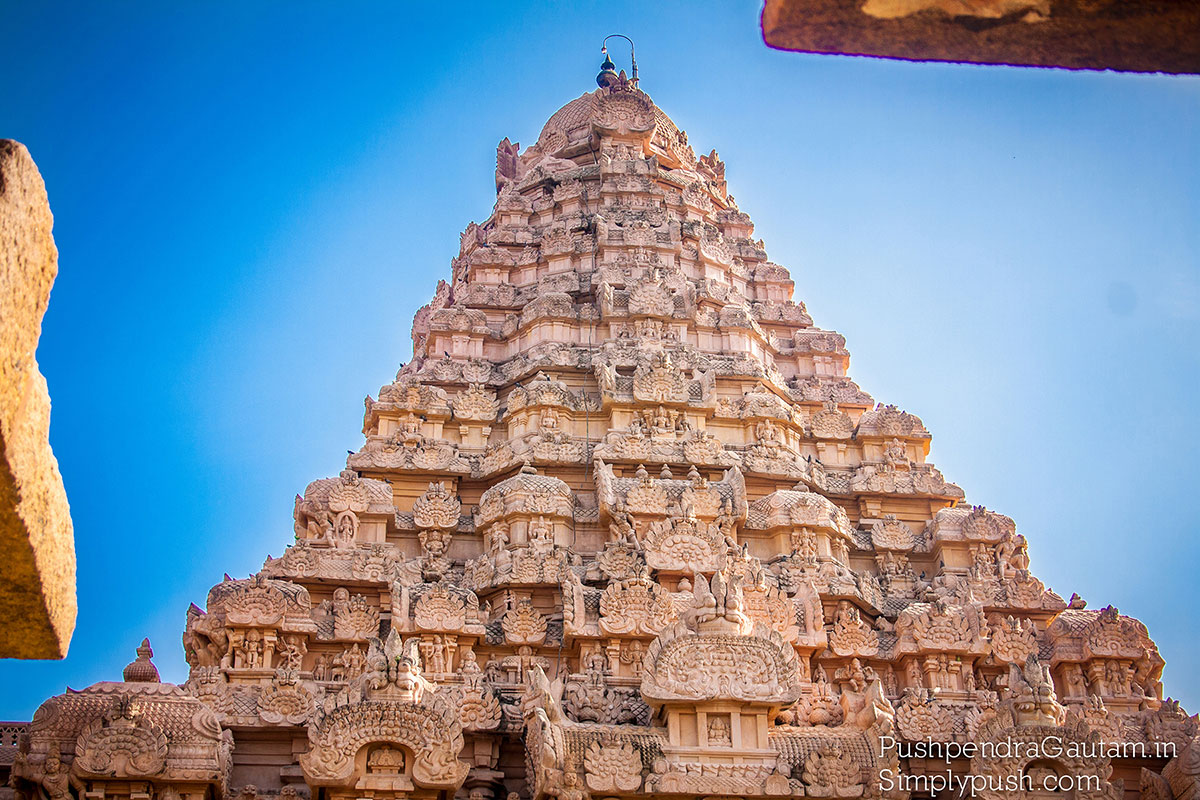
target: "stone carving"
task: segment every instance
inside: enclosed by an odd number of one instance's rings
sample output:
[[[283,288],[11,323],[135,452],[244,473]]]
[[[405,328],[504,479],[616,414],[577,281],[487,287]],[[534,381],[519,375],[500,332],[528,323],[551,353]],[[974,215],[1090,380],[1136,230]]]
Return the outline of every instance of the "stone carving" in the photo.
[[[750,634],[750,623],[741,609],[741,594],[736,582],[725,578],[718,572],[712,580],[712,589],[703,574],[696,575],[693,604],[687,616],[688,622],[675,623],[657,637],[646,653],[641,692],[648,702],[712,700],[722,698],[750,701],[773,701],[786,705],[797,700],[799,674],[794,650],[783,642],[779,634],[760,625]]]
[[[878,633],[864,622],[858,609],[847,601],[840,601],[835,619],[833,631],[830,637],[830,646],[836,655],[843,656],[871,657],[877,654],[879,646]]]
[[[1006,701],[997,712],[979,726],[977,754],[971,758],[970,773],[988,778],[979,783],[978,796],[992,800],[1003,800],[1014,797],[1031,798],[1057,795],[1057,786],[1088,788],[1077,795],[1104,800],[1117,800],[1124,795],[1121,781],[1111,781],[1112,767],[1107,753],[1111,751],[1081,719],[1067,721],[1061,725],[1033,724],[1015,720],[1010,703]],[[1051,737],[1055,744],[1049,755],[1041,755],[1046,749],[1036,750],[1037,745]]]
[[[970,603],[959,605],[952,603],[947,597],[938,597],[934,603],[916,603],[905,608],[898,617],[895,628],[900,638],[899,651],[927,650],[972,653],[983,653],[987,650],[986,631],[987,627],[979,605]]]
[[[111,712],[102,718],[93,719],[80,733],[75,748],[75,767],[81,772],[118,777],[147,777],[159,773],[164,767],[168,749],[168,742],[165,733],[149,719],[136,713],[132,702],[126,698]]]
[[[1141,769],[1141,796],[1143,800],[1192,800],[1200,789],[1200,739],[1194,738],[1184,744],[1159,775],[1146,768]]]
[[[343,785],[353,777],[356,755],[373,741],[391,743],[414,755],[411,771],[413,783],[431,788],[456,786],[464,779],[469,766],[456,758],[462,746],[462,733],[457,721],[448,724],[444,715],[429,707],[401,701],[378,701],[339,707],[323,716],[319,723],[309,727],[309,738],[313,748],[299,759],[308,782],[319,785]]]
[[[840,702],[843,720],[848,724],[864,730],[874,730],[885,734],[894,728],[895,710],[885,695],[883,682],[870,666],[864,667],[858,658],[854,658],[849,665],[839,669],[833,678],[842,688]]]
[[[631,744],[593,742],[588,748],[584,757],[587,787],[594,792],[631,792],[637,790],[642,783],[641,760]]]
[[[626,580],[636,575],[642,562],[640,557],[641,547],[631,522],[625,521],[621,524],[614,523],[609,529],[622,540],[610,543],[596,556],[596,567],[612,581]]]
[[[786,639],[794,639],[799,632],[795,624],[796,609],[792,600],[779,588],[766,582],[765,574],[759,573],[757,582],[748,583],[742,587],[745,613],[752,623],[760,624],[769,629],[776,631]]]
[[[337,682],[343,682],[352,680],[360,676],[366,668],[366,654],[360,645],[354,644],[333,657],[329,663],[328,679]]]
[[[279,622],[285,610],[286,598],[262,577],[257,577],[246,583],[239,583],[226,597],[224,605],[227,622],[231,624],[271,626]]]
[[[883,519],[875,523],[871,529],[871,538],[873,546],[877,549],[886,550],[908,551],[912,549],[915,543],[911,529],[893,515],[886,515]]]
[[[124,683],[104,682],[46,700],[23,735],[13,766],[13,779],[37,785],[50,797],[66,800],[93,782],[119,782],[139,784],[149,780],[172,791],[185,784],[211,786],[215,791],[226,792],[231,743],[214,710],[178,686],[160,683],[148,641],[143,641],[136,660],[124,669]]]
[[[1097,695],[1090,695],[1085,702],[1083,713],[1083,718],[1090,730],[1099,735],[1103,741],[1119,741],[1122,735],[1118,721],[1105,706],[1102,699]]]
[[[648,721],[649,709],[634,690],[611,685],[605,658],[601,653],[595,652],[584,658],[584,672],[570,676],[565,688],[564,699],[564,708],[573,720],[580,722],[593,722],[608,724],[644,723]],[[620,652],[615,661],[637,666],[638,656],[631,650]]]
[[[445,585],[440,583],[434,585],[421,595],[414,605],[412,617],[414,626],[419,630],[437,630],[454,631],[462,629],[467,623],[469,615],[473,617],[478,613],[478,602],[473,594],[465,594],[461,590],[453,592]],[[397,619],[397,614],[393,611],[393,625]],[[405,587],[401,587],[401,592],[405,591]]]
[[[413,503],[412,511],[414,524],[419,528],[457,528],[461,504],[447,489],[443,482],[429,483],[429,489]]]
[[[836,747],[827,745],[810,753],[804,763],[802,776],[808,797],[834,797],[845,798],[862,796],[864,787],[861,781],[861,769],[848,755],[839,751]]]
[[[646,564],[654,569],[689,573],[712,572],[720,568],[724,558],[726,539],[720,527],[714,523],[707,523],[694,518],[671,518],[651,523],[643,545]]]
[[[362,594],[351,595],[345,587],[339,587],[334,593],[333,600],[330,606],[333,615],[334,637],[338,639],[354,639],[365,640],[379,633],[379,611],[367,601]]]
[[[1092,620],[1083,632],[1088,653],[1094,657],[1137,658],[1142,655],[1146,638],[1145,629],[1138,621],[1120,615],[1115,607],[1109,606],[1100,611]]]
[[[504,616],[502,626],[506,641],[515,645],[535,645],[540,644],[545,640],[547,631],[547,620],[533,608],[528,600],[522,600],[516,607],[509,610]]]
[[[600,629],[609,635],[632,634],[658,635],[675,616],[674,604],[659,585],[643,576],[618,582],[611,582],[600,596]]]
[[[1180,707],[1178,702],[1168,697],[1156,711],[1146,719],[1146,733],[1149,740],[1154,742],[1173,745],[1177,751],[1185,747],[1197,734],[1200,724],[1196,715],[1188,716]]]
[[[639,401],[657,403],[688,403],[690,399],[688,382],[673,365],[670,356],[664,352],[657,355],[651,360],[640,364],[635,372],[632,385],[634,398]]]
[[[1001,662],[1024,664],[1026,660],[1037,651],[1036,630],[1031,622],[1017,619],[1010,615],[1000,620],[992,627],[991,638],[991,650],[994,657]]]
[[[260,719],[265,723],[272,725],[305,723],[315,708],[313,693],[299,683],[297,673],[285,670],[279,670],[269,686],[259,695],[258,710]]]
[[[1065,710],[1058,702],[1049,667],[1040,664],[1036,655],[1030,655],[1023,665],[1011,664],[1009,668],[1009,689],[1012,699],[1014,719],[1020,725],[1061,725],[1065,716]]]
[[[953,736],[953,719],[949,711],[937,701],[929,691],[924,689],[906,689],[902,701],[896,709],[896,723],[901,734],[911,740],[947,741]]]
[[[460,392],[454,399],[451,405],[456,418],[463,420],[493,422],[499,410],[499,405],[495,392],[488,390],[479,384],[471,384],[468,388]]]
[[[495,693],[484,684],[482,671],[478,664],[473,650],[468,649],[462,652],[460,670],[463,680],[463,684],[457,699],[460,723],[464,730],[471,732],[493,730],[499,727],[503,715]]]

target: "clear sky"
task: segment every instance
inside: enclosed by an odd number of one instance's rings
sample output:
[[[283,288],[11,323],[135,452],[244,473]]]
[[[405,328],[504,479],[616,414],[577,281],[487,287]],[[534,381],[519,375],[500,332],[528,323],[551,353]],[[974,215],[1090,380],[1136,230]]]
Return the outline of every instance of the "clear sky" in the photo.
[[[1196,623],[1198,382],[1200,347],[1200,79],[909,63],[775,52],[761,44],[757,3],[606,2],[535,5],[364,3],[0,3],[0,135],[27,144],[47,181],[61,263],[37,355],[54,399],[51,434],[71,502],[78,556],[79,618],[68,659],[58,663],[0,661],[0,719],[27,719],[48,695],[119,677],[141,637],[150,636],[164,680],[187,677],[180,641],[186,609],[227,573],[244,578],[292,540],[292,497],[313,479],[337,474],[361,440],[362,404],[411,357],[410,318],[448,271],[464,226],[491,213],[496,142],[507,136],[528,146],[555,109],[593,87],[602,36],[622,31],[636,39],[643,87],[684,130],[698,153],[716,147],[728,166],[728,183],[776,262],[786,265],[817,324],[847,335],[853,377],[876,398],[920,415],[935,436],[931,459],[976,502],[1013,516],[1030,543],[1034,572],[1065,597],[1077,590],[1095,608],[1111,603],[1146,622],[1166,658],[1165,691],[1200,711],[1200,625]]]

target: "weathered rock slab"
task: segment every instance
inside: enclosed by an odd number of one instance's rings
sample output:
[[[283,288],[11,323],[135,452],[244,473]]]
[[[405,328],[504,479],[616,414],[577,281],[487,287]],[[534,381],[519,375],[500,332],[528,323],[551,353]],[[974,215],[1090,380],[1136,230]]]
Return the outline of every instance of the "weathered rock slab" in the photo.
[[[773,48],[814,53],[875,56],[894,59],[1145,72],[1200,74],[1200,4],[1192,0],[957,0],[766,0],[761,19],[764,42]]]
[[[57,271],[57,251],[52,234],[52,217],[43,180],[24,145],[10,140],[0,140],[0,554],[0,657],[35,658],[65,657],[77,616],[73,530],[67,497],[56,459],[49,444],[50,397],[35,358],[43,318]]]

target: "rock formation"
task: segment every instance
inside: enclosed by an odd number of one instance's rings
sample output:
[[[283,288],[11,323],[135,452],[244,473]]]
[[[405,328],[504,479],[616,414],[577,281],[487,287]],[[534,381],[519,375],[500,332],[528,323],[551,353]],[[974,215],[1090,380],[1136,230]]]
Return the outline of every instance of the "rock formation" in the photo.
[[[773,48],[806,52],[869,56],[920,61],[944,61],[1077,69],[1200,74],[1200,5],[1195,2],[1161,2],[1157,0],[854,0],[764,0],[760,23],[765,44]]]
[[[494,213],[462,234],[460,253],[413,325],[413,359],[364,406],[364,442],[339,476],[313,481],[295,501],[295,543],[248,579],[226,579],[188,611],[183,643],[192,672],[183,687],[137,682],[97,687],[48,701],[34,720],[15,770],[18,791],[201,799],[202,790],[243,798],[463,798],[479,800],[606,797],[909,796],[882,786],[885,774],[926,765],[885,745],[889,742],[1023,739],[1057,731],[1065,740],[1187,744],[1197,724],[1161,695],[1161,659],[1144,626],[1114,609],[1067,602],[1032,575],[1026,541],[1010,518],[973,504],[926,459],[931,436],[917,416],[877,403],[846,376],[848,354],[842,335],[817,328],[727,190],[724,165],[715,151],[696,157],[684,133],[630,79],[615,75],[553,114],[532,147],[499,143]],[[1004,776],[1082,769],[1104,780],[1103,797],[1119,792],[1114,766],[1152,786],[1167,757],[956,761],[959,773]],[[176,724],[185,706],[193,716],[188,766],[172,759],[184,746]]]
[[[51,231],[53,222],[43,181],[25,146],[10,140],[0,140],[0,554],[0,620],[0,657],[35,658],[62,658],[67,652],[76,619],[75,564],[73,530],[64,486],[49,442],[50,398],[35,358],[42,320],[57,271],[57,252]]]

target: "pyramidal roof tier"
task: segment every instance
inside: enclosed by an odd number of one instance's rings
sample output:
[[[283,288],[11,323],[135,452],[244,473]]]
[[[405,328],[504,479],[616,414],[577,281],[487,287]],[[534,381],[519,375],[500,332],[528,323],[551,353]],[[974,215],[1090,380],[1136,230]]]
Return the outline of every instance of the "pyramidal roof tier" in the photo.
[[[1118,800],[1123,782],[1140,781],[1146,800],[1198,796],[1196,721],[1162,694],[1162,658],[1140,621],[1054,593],[1032,574],[1026,539],[1008,516],[963,503],[963,492],[926,461],[931,436],[917,416],[875,402],[847,377],[848,353],[841,335],[817,328],[727,190],[724,165],[715,152],[696,158],[684,133],[608,61],[598,89],[561,107],[526,150],[506,139],[497,147],[497,205],[485,223],[468,225],[449,275],[413,322],[413,357],[366,407],[363,444],[339,476],[313,481],[295,501],[294,543],[247,580],[227,577],[185,615],[189,681],[160,693],[176,705],[145,705],[158,677],[145,656],[138,682],[103,684],[44,704],[13,767],[17,789],[60,798],[77,783],[90,795],[153,791],[181,797],[518,800],[714,796],[910,797],[883,782],[926,766],[885,742],[1056,741],[1082,756],[1003,760],[1000,747],[952,763],[954,773],[1004,781],[1095,775],[1088,796]],[[178,729],[179,696],[204,705],[202,737]],[[1096,749],[1099,738],[1127,749]]]
[[[550,370],[559,378],[598,381],[596,392],[576,399],[606,407],[624,396],[639,403],[649,398],[643,387],[663,376],[680,385],[658,389],[663,404],[699,404],[724,417],[754,401],[780,419],[793,419],[796,403],[813,405],[823,422],[853,432],[846,412],[869,410],[873,400],[845,376],[849,353],[840,334],[815,328],[802,303],[792,302],[793,283],[785,269],[768,261],[763,243],[753,238],[753,224],[727,191],[725,166],[715,151],[696,159],[686,135],[641,91],[627,83],[583,95],[552,114],[534,145],[523,150],[505,138],[497,148],[497,203],[489,220],[466,228],[449,283],[440,282],[433,302],[418,312],[413,328],[414,357],[368,407],[366,431],[378,436],[377,421],[401,385],[472,385],[474,392],[510,387]],[[926,454],[928,437],[919,420],[892,409],[880,409],[867,416],[881,437],[887,432],[872,421],[881,416],[896,418],[883,427],[913,438],[914,453]],[[741,379],[734,394],[716,389],[717,376]],[[960,491],[935,479],[947,497],[961,497]],[[369,455],[352,458],[351,467],[370,467]],[[626,380],[638,372],[638,391]]]

